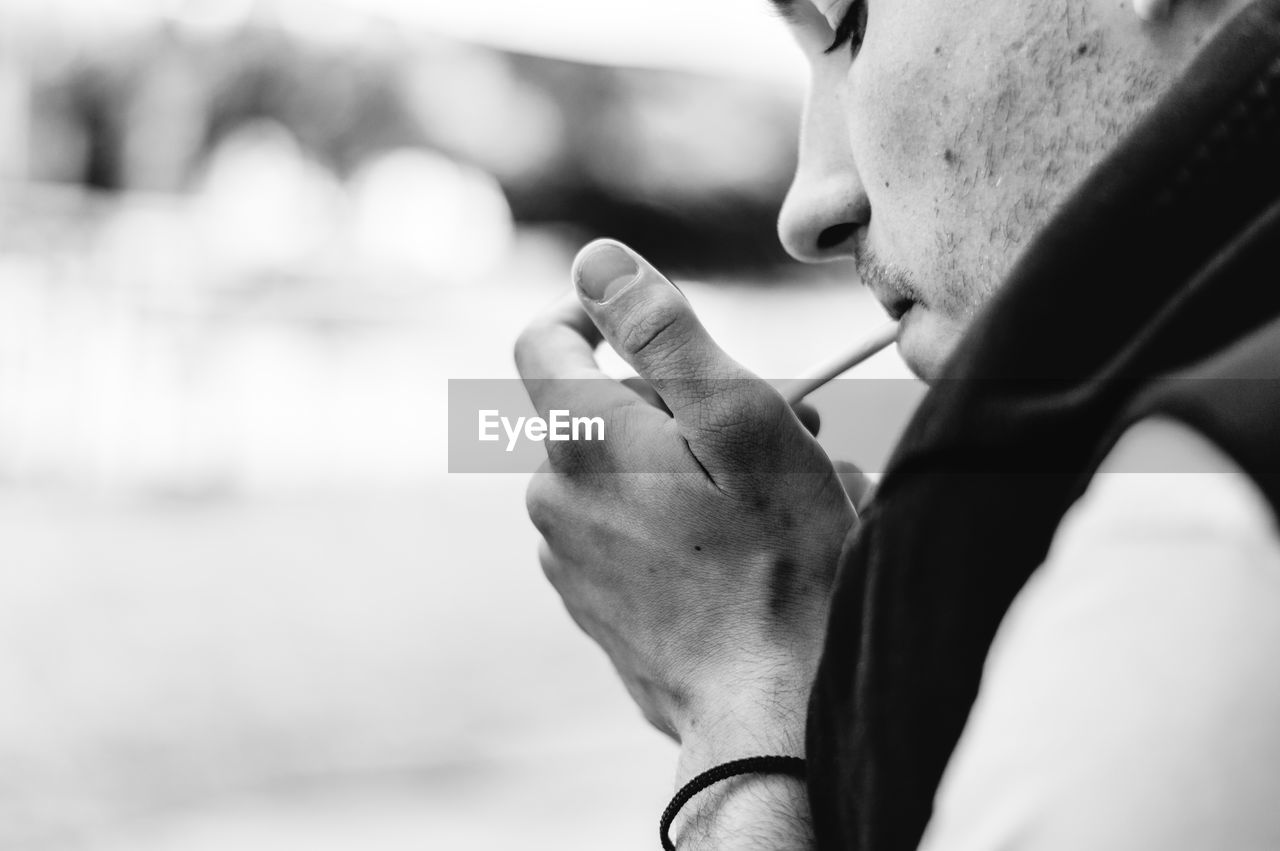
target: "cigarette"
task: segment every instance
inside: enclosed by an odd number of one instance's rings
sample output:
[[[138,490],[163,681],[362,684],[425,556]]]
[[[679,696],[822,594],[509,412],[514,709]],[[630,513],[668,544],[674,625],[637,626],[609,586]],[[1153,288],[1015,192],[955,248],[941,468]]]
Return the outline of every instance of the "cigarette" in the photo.
[[[898,322],[892,322],[879,328],[861,340],[851,349],[837,358],[823,363],[803,373],[803,377],[788,382],[780,389],[789,405],[796,405],[812,392],[886,348],[896,340],[898,329]]]

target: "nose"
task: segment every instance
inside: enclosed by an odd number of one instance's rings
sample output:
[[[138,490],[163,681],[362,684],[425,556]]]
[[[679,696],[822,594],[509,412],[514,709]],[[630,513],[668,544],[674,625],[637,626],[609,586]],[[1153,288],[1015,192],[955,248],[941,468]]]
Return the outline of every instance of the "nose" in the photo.
[[[849,256],[852,251],[853,235],[869,221],[869,208],[864,190],[853,161],[845,119],[838,99],[833,97],[819,98],[811,94],[806,104],[801,129],[797,170],[779,215],[778,232],[783,246],[792,257],[805,262],[821,262]]]

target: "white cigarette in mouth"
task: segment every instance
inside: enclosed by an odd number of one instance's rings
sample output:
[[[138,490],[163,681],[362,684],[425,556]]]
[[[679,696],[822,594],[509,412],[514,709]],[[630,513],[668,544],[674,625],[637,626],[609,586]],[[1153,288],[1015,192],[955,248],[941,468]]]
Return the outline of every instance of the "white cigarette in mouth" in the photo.
[[[815,390],[881,351],[893,343],[896,339],[898,331],[898,322],[891,322],[877,329],[844,354],[804,372],[803,377],[786,382],[779,388],[789,405],[794,406]]]

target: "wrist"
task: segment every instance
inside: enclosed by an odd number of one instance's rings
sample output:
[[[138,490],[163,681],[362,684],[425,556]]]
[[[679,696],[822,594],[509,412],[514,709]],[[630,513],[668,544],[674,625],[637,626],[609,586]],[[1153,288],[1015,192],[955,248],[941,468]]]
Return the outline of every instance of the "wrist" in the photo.
[[[804,760],[773,755],[759,755],[722,764],[698,776],[680,790],[664,813],[660,826],[663,848],[674,851],[675,846],[670,837],[678,836],[681,851],[711,851],[724,848],[771,850],[811,848],[811,842]]]
[[[744,758],[771,755],[805,757],[805,728],[810,682],[805,666],[793,665],[780,669],[790,673],[785,679],[757,680],[750,686],[716,691],[716,699],[689,703],[688,710],[675,726],[681,746],[676,776],[677,791],[706,771]],[[808,849],[811,845],[807,790],[803,780],[783,773],[751,773],[724,779],[698,793],[684,805],[673,827],[680,851],[708,851],[731,848],[740,851],[748,849]]]
[[[721,764],[746,757],[767,754],[804,757],[807,690],[803,697],[795,696],[785,702],[775,693],[762,697],[753,705],[737,705],[715,715],[705,714],[691,716],[677,731],[681,745],[676,776],[677,788],[700,773]]]

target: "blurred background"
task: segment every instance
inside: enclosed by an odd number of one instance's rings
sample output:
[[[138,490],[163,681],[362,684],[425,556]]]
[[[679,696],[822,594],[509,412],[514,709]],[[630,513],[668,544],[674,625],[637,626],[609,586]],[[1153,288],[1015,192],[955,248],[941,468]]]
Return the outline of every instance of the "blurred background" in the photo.
[[[722,345],[761,374],[784,376],[835,352],[882,317],[847,265],[810,270],[785,261],[773,223],[792,169],[804,71],[783,27],[760,0],[488,0],[0,0],[0,848],[115,851],[651,848],[674,768],[674,748],[641,721],[601,654],[578,633],[541,577],[523,505],[524,477],[447,473],[446,380],[514,377],[510,345],[528,318],[566,289],[575,249],[597,234],[626,240],[679,280]],[[863,376],[901,378],[906,369],[890,352],[863,366]],[[825,416],[839,455],[839,412]]]

